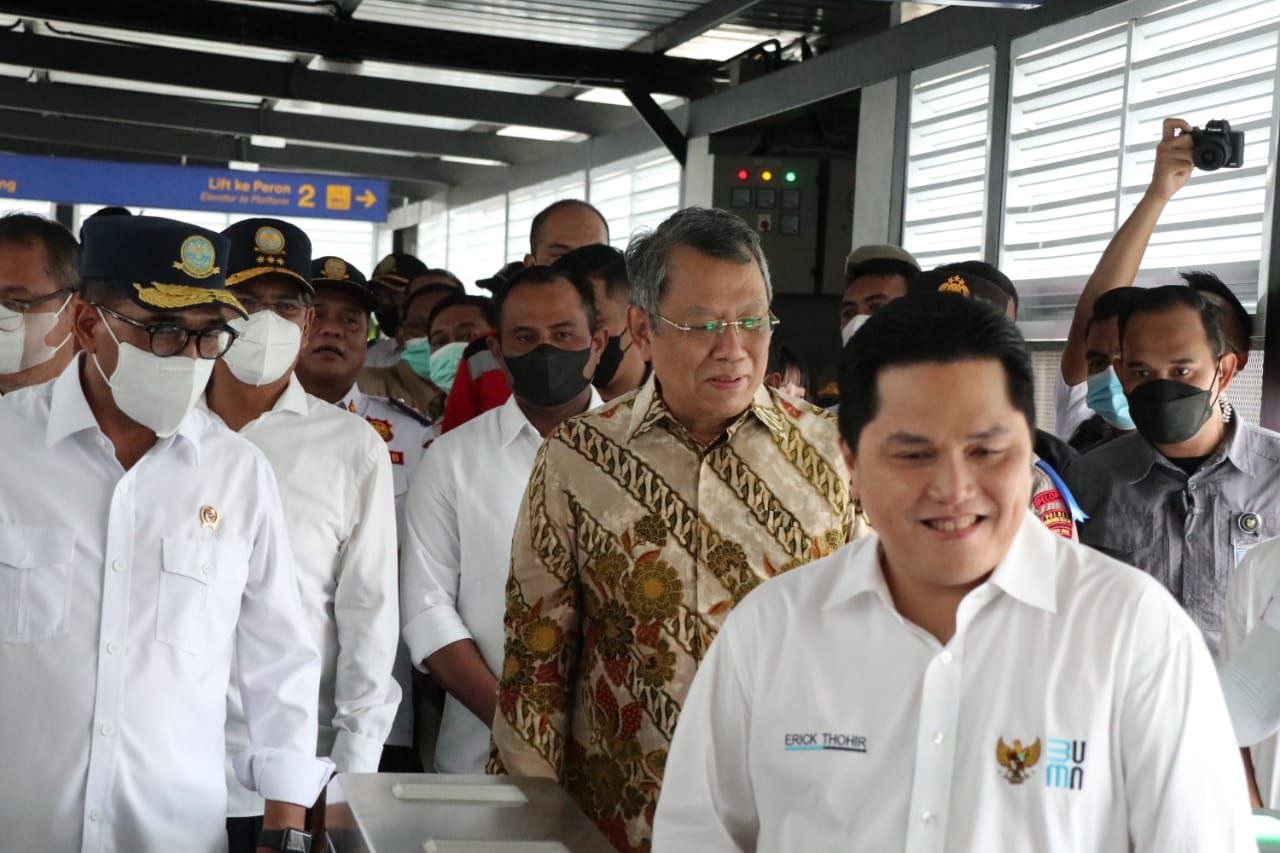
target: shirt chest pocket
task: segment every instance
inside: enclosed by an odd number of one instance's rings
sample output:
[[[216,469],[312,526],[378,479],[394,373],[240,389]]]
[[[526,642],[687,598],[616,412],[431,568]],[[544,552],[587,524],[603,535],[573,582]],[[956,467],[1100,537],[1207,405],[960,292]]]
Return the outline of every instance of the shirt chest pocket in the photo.
[[[159,589],[156,636],[160,641],[192,654],[201,654],[228,641],[236,625],[247,575],[250,550],[244,543],[203,539],[165,538],[162,543],[162,562]]]
[[[69,528],[0,525],[0,642],[26,644],[65,635],[69,626],[68,614],[71,598],[71,564],[74,547],[74,531]]]
[[[1151,518],[1140,518],[1134,515],[1108,509],[1104,516],[1100,514],[1086,524],[1081,533],[1082,541],[1107,555],[1126,563],[1151,571],[1150,567],[1142,565],[1141,558],[1142,552],[1151,545],[1153,538],[1162,535],[1163,531],[1153,530]]]

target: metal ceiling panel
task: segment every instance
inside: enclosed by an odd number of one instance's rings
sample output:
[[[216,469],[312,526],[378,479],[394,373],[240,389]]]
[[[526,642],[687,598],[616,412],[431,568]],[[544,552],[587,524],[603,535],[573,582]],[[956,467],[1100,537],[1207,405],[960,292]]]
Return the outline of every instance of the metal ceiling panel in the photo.
[[[358,19],[471,33],[501,35],[547,42],[621,49],[698,9],[705,0],[486,0],[364,0],[354,15]]]

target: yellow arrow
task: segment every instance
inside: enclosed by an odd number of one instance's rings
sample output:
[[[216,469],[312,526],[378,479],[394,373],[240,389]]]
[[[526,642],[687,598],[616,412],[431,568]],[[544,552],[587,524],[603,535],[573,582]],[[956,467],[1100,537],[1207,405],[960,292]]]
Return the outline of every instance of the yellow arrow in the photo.
[[[362,202],[365,208],[367,209],[373,206],[377,201],[376,195],[370,190],[366,189],[364,193],[356,197],[356,200]]]

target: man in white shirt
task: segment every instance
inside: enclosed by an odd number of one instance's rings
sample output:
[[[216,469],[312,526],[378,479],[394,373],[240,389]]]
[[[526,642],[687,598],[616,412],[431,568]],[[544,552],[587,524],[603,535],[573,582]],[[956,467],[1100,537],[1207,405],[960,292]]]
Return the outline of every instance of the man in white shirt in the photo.
[[[1276,666],[1280,649],[1280,631],[1268,630],[1277,626],[1264,621],[1264,614],[1270,614],[1273,621],[1280,615],[1280,609],[1271,605],[1280,586],[1280,539],[1271,539],[1241,553],[1240,563],[1228,579],[1227,604],[1219,650],[1225,673],[1238,669],[1241,650],[1248,636],[1251,640],[1251,653],[1266,664],[1258,673],[1264,682],[1274,685],[1280,682],[1280,666]],[[1280,800],[1280,764],[1277,760],[1277,749],[1280,744],[1280,712],[1273,722],[1247,736],[1241,746],[1254,807],[1275,809]],[[1240,697],[1229,676],[1224,682],[1224,689],[1233,718],[1239,714],[1238,701]]]
[[[416,666],[432,675],[449,693],[435,753],[435,770],[447,773],[483,773],[490,750],[490,730],[497,698],[497,676],[503,661],[505,590],[511,555],[511,539],[519,509],[541,440],[565,420],[602,404],[591,382],[609,333],[598,317],[591,282],[537,265],[517,274],[495,300],[498,332],[489,345],[514,390],[511,399],[436,440],[425,455],[410,491],[402,572],[404,637]]]
[[[854,337],[842,359],[840,421],[853,489],[878,534],[761,586],[733,611],[698,671],[676,731],[655,823],[654,850],[1038,851],[1254,851],[1248,801],[1213,665],[1199,632],[1164,589],[1143,573],[1055,536],[1026,511],[1035,406],[1030,355],[1015,327],[981,301],[936,294],[901,299],[877,312]]]
[[[306,393],[292,372],[311,320],[310,241],[300,228],[275,219],[246,219],[222,232],[231,243],[226,278],[250,316],[230,322],[240,335],[217,365],[206,397],[209,410],[263,451],[277,476],[306,620],[322,658],[319,704],[318,754],[330,757],[339,772],[375,772],[401,696],[391,672],[398,642],[398,583],[391,465],[381,440],[361,419]],[[240,785],[228,768],[228,829],[232,850],[253,851],[257,837],[252,829],[262,813],[262,799]],[[227,746],[230,757],[250,742],[239,691],[233,686],[228,696]]]
[[[312,260],[310,283],[314,289],[314,319],[296,366],[296,374],[307,393],[362,417],[382,440],[391,462],[397,542],[404,531],[404,509],[412,474],[416,469],[431,434],[429,421],[407,406],[362,392],[356,382],[365,365],[370,313],[377,307],[371,288],[360,270],[339,257],[327,256]],[[393,671],[403,697],[388,737],[380,769],[386,771],[421,772],[414,734],[412,668],[406,647],[400,644]]]
[[[71,305],[74,332],[84,351],[55,381],[19,391],[0,400],[0,433],[5,439],[5,464],[0,466],[0,685],[0,750],[7,768],[0,775],[0,848],[17,851],[83,851],[222,850],[226,845],[223,723],[233,652],[253,734],[252,744],[234,758],[237,777],[266,799],[263,847],[305,843],[304,809],[314,802],[330,773],[329,761],[315,758],[319,658],[304,623],[275,477],[260,451],[193,405],[234,335],[226,321],[245,312],[223,282],[227,243],[220,235],[176,221],[146,217],[110,217],[86,224],[81,292]]]

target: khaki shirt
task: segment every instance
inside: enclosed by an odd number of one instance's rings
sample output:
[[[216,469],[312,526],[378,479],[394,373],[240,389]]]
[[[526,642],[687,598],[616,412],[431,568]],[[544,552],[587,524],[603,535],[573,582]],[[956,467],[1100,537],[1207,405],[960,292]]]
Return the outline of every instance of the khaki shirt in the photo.
[[[1120,437],[1083,456],[1068,472],[1067,481],[1090,520],[1081,525],[1081,541],[1153,575],[1174,595],[1201,629],[1211,650],[1216,655],[1222,630],[1229,576],[1252,546],[1280,534],[1280,435],[1236,419],[1228,428],[1226,439],[1191,477],[1159,453],[1138,432]]]
[[[681,706],[700,661],[730,610],[762,581],[839,549],[852,535],[853,511],[834,418],[816,408],[761,388],[748,408],[711,447],[701,448],[669,413],[653,380],[600,411],[566,421],[541,446],[517,520],[507,589],[506,640],[494,737],[498,758],[492,769],[557,778],[615,845],[648,845],[667,752]]]
[[[358,376],[357,385],[365,394],[397,401],[413,409],[433,422],[439,421],[443,415],[446,396],[443,390],[433,383],[418,376],[405,361],[399,361],[388,367],[366,367]]]

